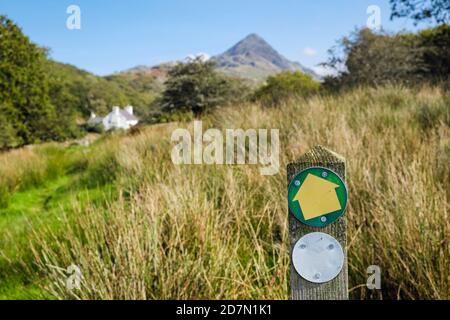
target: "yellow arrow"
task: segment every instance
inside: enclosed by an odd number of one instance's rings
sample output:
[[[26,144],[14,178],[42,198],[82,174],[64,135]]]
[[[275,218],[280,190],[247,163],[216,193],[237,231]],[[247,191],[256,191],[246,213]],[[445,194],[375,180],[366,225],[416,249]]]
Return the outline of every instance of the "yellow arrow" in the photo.
[[[339,185],[326,180],[311,174],[308,174],[305,180],[294,198],[294,201],[298,201],[302,210],[305,220],[307,220],[342,209],[338,198],[335,189],[339,187]]]

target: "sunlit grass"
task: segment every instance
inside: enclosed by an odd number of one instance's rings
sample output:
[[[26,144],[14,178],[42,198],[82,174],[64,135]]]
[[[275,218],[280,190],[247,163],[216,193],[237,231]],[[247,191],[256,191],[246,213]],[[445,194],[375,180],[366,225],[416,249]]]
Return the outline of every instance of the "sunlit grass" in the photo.
[[[3,188],[10,190],[6,207],[27,209],[26,201],[20,198],[42,189],[46,181],[63,173],[71,181],[59,193],[50,192],[56,204],[64,204],[55,210],[59,227],[45,227],[45,223],[32,223],[31,246],[18,247],[14,259],[2,266],[13,269],[19,264],[25,266],[22,279],[28,279],[56,298],[107,299],[199,299],[203,298],[224,299],[288,299],[289,250],[287,234],[286,165],[315,145],[324,145],[346,157],[349,191],[348,224],[349,278],[352,298],[450,299],[450,221],[448,217],[450,188],[450,107],[448,94],[438,88],[408,89],[397,86],[375,89],[358,89],[336,96],[315,96],[306,100],[295,99],[270,109],[251,104],[218,110],[204,119],[204,127],[227,128],[278,128],[280,132],[282,169],[278,175],[261,177],[257,166],[175,166],[170,159],[172,130],[180,126],[191,128],[191,123],[158,125],[144,128],[138,135],[114,134],[89,147],[56,151],[22,150],[0,156]],[[65,286],[65,269],[72,264],[79,265],[83,273],[82,290],[68,291]],[[365,287],[367,266],[380,265],[382,272],[382,291],[370,291]],[[26,183],[22,175],[33,171],[38,178]],[[14,215],[3,221],[3,229],[14,226]],[[55,165],[62,167],[53,177],[48,171]],[[51,157],[61,159],[60,163],[50,162]],[[42,214],[46,207],[35,206]]]

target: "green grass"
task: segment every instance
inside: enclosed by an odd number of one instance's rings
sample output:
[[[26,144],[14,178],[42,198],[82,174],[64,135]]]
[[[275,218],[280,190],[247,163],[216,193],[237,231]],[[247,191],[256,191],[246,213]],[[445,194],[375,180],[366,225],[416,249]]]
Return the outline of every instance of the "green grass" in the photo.
[[[346,157],[349,205],[345,216],[348,222],[348,251],[350,296],[354,299],[448,299],[450,295],[450,248],[449,244],[450,150],[449,93],[438,87],[415,89],[401,87],[358,88],[336,96],[313,96],[306,99],[296,98],[273,108],[265,108],[257,104],[220,109],[204,118],[204,128],[278,128],[280,132],[280,174],[272,176],[260,176],[257,166],[175,166],[170,159],[172,145],[170,138],[174,129],[181,127],[192,129],[192,123],[174,123],[145,127],[137,134],[107,135],[88,148],[59,145],[36,146],[0,155],[0,189],[5,191],[7,201],[0,201],[0,298],[127,299],[288,299],[289,258],[286,191],[286,165],[315,145],[324,145]],[[82,290],[75,292],[66,289],[63,270],[72,264],[79,265],[83,273]],[[382,269],[382,290],[375,292],[366,289],[367,267],[376,264]]]
[[[39,234],[41,229],[58,234],[63,232],[62,215],[67,212],[73,211],[75,205],[79,208],[85,205],[104,205],[112,196],[114,186],[103,181],[99,184],[95,185],[88,173],[84,171],[85,167],[79,156],[87,151],[78,147],[59,148],[51,147],[46,147],[38,151],[41,157],[46,155],[48,172],[35,170],[32,178],[22,179],[20,184],[9,195],[8,204],[0,207],[0,299],[42,299],[51,297],[42,284],[45,280],[37,273],[33,276],[26,275],[28,268],[33,267],[33,259],[30,245],[33,234]],[[27,176],[32,167],[24,171]]]
[[[10,275],[7,281],[2,281],[0,288],[0,300],[50,300],[55,299],[49,293],[44,290],[39,284],[35,283],[26,283],[22,277],[18,276]]]
[[[0,258],[0,298],[9,298],[20,299],[37,298],[45,296],[44,290],[35,285],[29,284],[25,286],[26,281],[20,276],[21,270],[19,263],[22,257],[15,255],[22,250],[17,248],[26,248],[29,243],[29,239],[33,226],[36,227],[40,222],[45,221],[46,225],[57,226],[58,203],[51,199],[56,195],[61,195],[60,189],[64,187],[70,180],[66,175],[41,186],[12,194],[10,201],[10,205],[6,208],[0,210],[0,232],[3,236],[0,248],[2,255],[8,257],[14,257],[9,261]]]

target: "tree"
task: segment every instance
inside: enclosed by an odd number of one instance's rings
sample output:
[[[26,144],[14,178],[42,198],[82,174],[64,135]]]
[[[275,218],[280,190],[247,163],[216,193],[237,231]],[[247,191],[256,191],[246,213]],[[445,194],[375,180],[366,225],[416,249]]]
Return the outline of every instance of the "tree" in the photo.
[[[12,21],[4,16],[0,16],[0,112],[1,121],[0,148],[8,148],[44,140],[56,139],[61,131],[55,125],[57,119],[55,109],[50,102],[48,91],[48,85],[44,65],[46,58],[46,52],[32,43]]]
[[[231,79],[219,74],[214,69],[216,64],[212,61],[203,61],[200,57],[186,63],[180,63],[170,70],[168,75],[168,79],[165,84],[166,88],[162,96],[162,106],[164,111],[174,112],[177,111],[187,112],[192,111],[196,117],[204,113],[218,106],[237,100],[242,94],[242,88],[238,86]]]
[[[450,74],[450,26],[447,24],[443,24],[435,28],[426,29],[419,32],[418,36],[420,43],[420,45],[423,49],[422,57],[426,68],[426,72],[425,76],[429,79],[445,80]]]
[[[152,104],[155,99],[159,84],[151,75],[119,74],[109,77],[99,77],[70,65],[59,63],[48,59],[48,51],[33,44],[22,32],[20,28],[5,16],[0,16],[0,149],[16,147],[41,141],[52,140],[60,141],[65,139],[79,137],[82,133],[76,121],[77,117],[87,117],[92,110],[100,114],[104,114],[110,111],[113,105],[131,105],[135,106],[136,113],[142,118],[151,112]]]
[[[295,96],[306,96],[318,92],[320,86],[319,82],[315,81],[312,77],[299,71],[295,72],[285,71],[269,77],[264,85],[255,92],[254,99],[259,101],[268,106],[273,106],[290,97]]]
[[[390,82],[400,82],[406,84],[413,84],[424,80],[436,82],[447,79],[450,73],[450,58],[448,54],[450,47],[450,26],[445,23],[437,27],[423,30],[418,33],[410,33],[388,34],[384,32],[376,33],[367,28],[353,33],[348,37],[344,37],[337,46],[330,50],[330,60],[323,65],[336,69],[338,77],[327,77],[324,82],[324,87],[328,89],[339,89],[346,86],[363,85],[378,85]]]
[[[10,120],[14,118],[13,114],[15,112],[11,105],[7,105],[5,103],[0,106],[0,149],[8,147],[13,147],[21,144],[21,140],[17,136],[17,129],[15,128]]]
[[[426,69],[422,56],[423,50],[417,37],[406,34],[391,35],[384,32],[375,33],[368,29],[363,29],[353,33],[348,37],[344,37],[339,43],[339,45],[330,51],[331,56],[328,62],[323,65],[335,69],[339,74],[337,78],[330,77],[325,80],[325,87],[336,87],[360,85],[378,85],[390,82],[397,82],[410,83],[415,82],[421,79]]]
[[[392,19],[400,17],[409,17],[415,20],[416,24],[422,21],[434,21],[438,23],[449,23],[450,15],[450,0],[390,0],[391,7],[392,11],[391,18]]]

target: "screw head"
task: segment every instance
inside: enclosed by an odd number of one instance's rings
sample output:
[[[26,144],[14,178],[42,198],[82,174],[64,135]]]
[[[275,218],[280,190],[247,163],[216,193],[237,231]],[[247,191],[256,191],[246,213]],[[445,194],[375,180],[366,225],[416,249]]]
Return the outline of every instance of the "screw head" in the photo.
[[[320,273],[316,273],[314,276],[314,279],[318,280],[319,278],[320,280]]]
[[[306,248],[306,244],[301,244],[300,247],[301,249],[305,249]]]
[[[333,244],[329,244],[327,248],[329,249],[327,250],[333,250],[334,249],[334,245]]]
[[[322,172],[321,176],[322,174],[322,177],[326,178],[328,175],[328,173],[324,171],[325,172]]]
[[[300,184],[300,181],[298,180],[297,180],[293,183],[297,186],[301,185]]]
[[[327,221],[327,218],[324,216],[320,218],[321,222],[323,222],[323,223]]]

